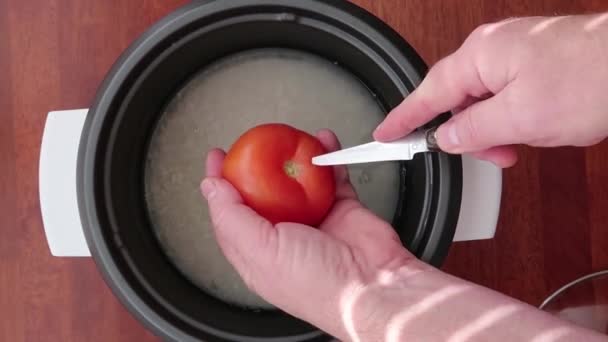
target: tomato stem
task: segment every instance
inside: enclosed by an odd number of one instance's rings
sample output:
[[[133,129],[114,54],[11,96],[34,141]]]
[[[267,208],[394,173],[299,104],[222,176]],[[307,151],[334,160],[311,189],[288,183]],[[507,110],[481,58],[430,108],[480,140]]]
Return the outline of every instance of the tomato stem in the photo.
[[[298,168],[296,163],[290,160],[284,163],[283,168],[286,174],[291,177],[295,179],[298,173]]]

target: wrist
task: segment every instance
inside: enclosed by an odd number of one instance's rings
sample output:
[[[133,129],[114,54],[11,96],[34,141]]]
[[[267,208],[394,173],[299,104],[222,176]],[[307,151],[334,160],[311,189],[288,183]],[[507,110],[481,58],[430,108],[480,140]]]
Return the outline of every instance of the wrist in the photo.
[[[372,278],[363,280],[348,287],[341,296],[340,309],[342,326],[338,337],[344,340],[355,341],[384,341],[391,336],[391,324],[398,316],[416,300],[416,290],[415,279],[420,279],[428,277],[427,273],[440,273],[439,271],[417,259],[413,258],[402,265],[391,268],[379,270]]]

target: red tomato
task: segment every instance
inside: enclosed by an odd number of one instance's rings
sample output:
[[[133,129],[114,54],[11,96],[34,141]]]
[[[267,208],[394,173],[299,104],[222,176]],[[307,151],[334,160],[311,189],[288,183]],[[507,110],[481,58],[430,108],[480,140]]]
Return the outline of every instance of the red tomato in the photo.
[[[327,151],[315,136],[283,124],[264,124],[247,131],[236,141],[227,154],[223,164],[222,174],[242,195],[246,204],[273,223],[284,222],[295,222],[315,226],[319,225],[327,214],[335,199],[336,186],[332,167],[324,167],[313,165],[310,159]]]

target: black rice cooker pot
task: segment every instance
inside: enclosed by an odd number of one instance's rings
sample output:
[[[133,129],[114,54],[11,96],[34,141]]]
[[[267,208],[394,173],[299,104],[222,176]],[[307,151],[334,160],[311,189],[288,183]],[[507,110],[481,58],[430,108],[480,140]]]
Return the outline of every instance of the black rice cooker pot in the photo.
[[[179,341],[321,341],[331,339],[315,327],[279,311],[252,312],[229,305],[207,294],[187,280],[165,256],[151,229],[144,198],[143,171],[147,143],[164,106],[189,77],[217,59],[248,49],[267,47],[281,47],[303,50],[337,62],[361,80],[375,94],[386,111],[394,107],[419,84],[426,70],[425,65],[413,49],[395,32],[383,22],[362,9],[345,1],[325,0],[220,0],[193,2],[175,11],[155,24],[128,48],[115,64],[100,87],[87,119],[79,150],[77,173],[78,197],[82,222],[89,249],[106,281],[125,306],[153,332],[164,339]],[[452,241],[459,212],[462,184],[461,157],[436,153],[419,155],[414,160],[401,165],[401,194],[393,224],[404,245],[419,258],[437,266],[441,264]]]

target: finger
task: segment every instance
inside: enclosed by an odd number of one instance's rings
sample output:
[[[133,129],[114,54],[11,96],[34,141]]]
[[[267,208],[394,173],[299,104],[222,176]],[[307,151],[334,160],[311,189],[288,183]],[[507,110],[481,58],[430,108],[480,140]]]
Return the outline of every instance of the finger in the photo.
[[[517,149],[513,146],[498,146],[485,150],[477,152],[471,153],[475,158],[491,162],[497,166],[501,168],[508,168],[514,166],[518,159]]]
[[[465,99],[463,103],[453,108],[452,111],[453,114],[456,115],[468,107],[480,101],[485,100],[490,97],[492,97],[489,95],[484,95],[480,97],[476,97],[470,96]]]
[[[381,141],[390,141],[401,137],[409,133],[433,119],[439,114],[450,111],[466,102],[469,97],[480,97],[489,91],[480,78],[472,58],[467,57],[467,52],[462,49],[441,60],[432,67],[419,87],[407,97],[401,104],[391,111],[385,120],[379,125],[374,133],[374,139]]]
[[[259,215],[255,211],[243,204],[243,199],[236,189],[227,181],[220,178],[208,177],[201,183],[201,191],[207,200],[215,234],[222,251],[246,282],[250,284],[256,282],[253,278],[257,271],[270,261],[276,252],[277,246],[276,230],[270,222]]]
[[[328,152],[333,152],[341,149],[341,145],[337,137],[331,130],[327,129],[323,129],[318,131],[316,135],[318,139]],[[335,166],[334,169],[336,180],[338,184],[343,183],[348,181],[348,175],[347,170],[345,166]]]
[[[225,152],[220,149],[212,149],[207,155],[205,166],[206,166],[206,175],[209,177],[220,177],[221,175],[222,164],[225,156]]]
[[[335,166],[334,171],[336,182],[336,196],[337,200],[350,198],[351,199],[357,199],[356,193],[350,182],[348,172],[346,166]],[[317,132],[317,137],[319,140],[329,152],[340,150],[341,146],[337,137],[331,130],[324,129]]]
[[[457,115],[453,116],[449,121],[441,125],[437,131],[437,141],[442,150],[452,153],[463,153],[481,151],[497,146],[509,145],[520,142],[518,140],[523,138],[520,131],[514,123],[511,106],[508,102],[510,88],[507,88],[498,94],[485,100],[476,103],[463,110]]]

